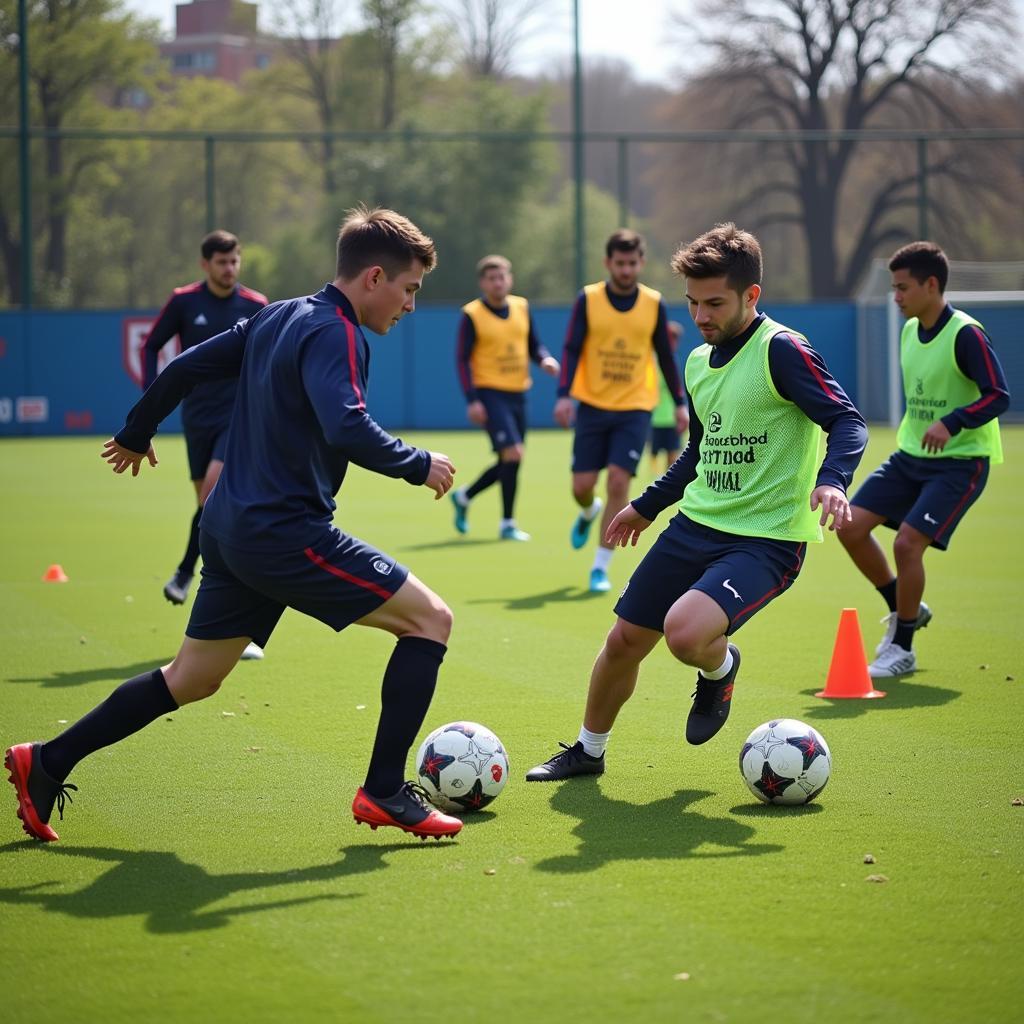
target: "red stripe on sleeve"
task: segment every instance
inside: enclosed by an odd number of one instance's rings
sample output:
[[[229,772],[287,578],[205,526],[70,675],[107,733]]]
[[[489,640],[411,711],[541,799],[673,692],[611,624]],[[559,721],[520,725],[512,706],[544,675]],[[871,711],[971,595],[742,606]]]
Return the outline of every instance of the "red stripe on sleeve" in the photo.
[[[808,368],[827,397],[834,401],[839,401],[835,394],[828,388],[823,378],[811,359],[804,345],[800,344],[795,338],[792,342],[804,360]]]
[[[990,356],[989,349],[984,336],[980,330],[970,325],[981,347],[983,357],[989,377],[989,387],[996,387],[996,379]]]
[[[358,408],[365,409],[365,402],[358,383],[358,363],[356,349],[356,339],[354,325],[344,317],[340,309],[336,309],[337,314],[344,326],[346,331],[350,369],[351,383],[358,402]]]

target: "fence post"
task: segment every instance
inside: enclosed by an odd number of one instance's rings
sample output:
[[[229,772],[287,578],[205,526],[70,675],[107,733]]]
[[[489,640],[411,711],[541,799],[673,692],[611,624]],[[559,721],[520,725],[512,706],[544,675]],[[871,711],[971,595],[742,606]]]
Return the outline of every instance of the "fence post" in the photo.
[[[579,291],[584,285],[585,268],[584,255],[585,232],[584,219],[584,161],[583,138],[583,100],[580,34],[579,0],[573,0],[574,38],[573,139],[575,250],[575,290]]]
[[[923,240],[928,238],[928,202],[927,179],[927,140],[921,136],[917,141],[918,175],[918,210],[919,238]]]
[[[33,281],[33,237],[32,233],[30,123],[28,80],[28,31],[27,0],[19,0],[18,12],[19,66],[19,168],[21,252],[21,307],[29,311],[32,306],[34,286]]]
[[[217,225],[216,210],[216,180],[215,157],[215,136],[206,136],[205,141],[205,169],[206,191],[206,232],[214,231]]]
[[[630,214],[629,195],[628,139],[624,136],[620,136],[617,141],[618,159],[618,169],[617,176],[619,207],[619,227],[628,227]]]

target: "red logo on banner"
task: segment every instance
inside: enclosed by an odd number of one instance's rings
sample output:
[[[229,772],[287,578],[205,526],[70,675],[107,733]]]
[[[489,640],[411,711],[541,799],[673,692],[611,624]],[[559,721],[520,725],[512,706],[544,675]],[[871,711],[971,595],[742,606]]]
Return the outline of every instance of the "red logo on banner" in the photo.
[[[141,388],[143,383],[143,345],[156,319],[148,317],[124,317],[122,327],[122,350],[124,367],[130,378]],[[158,354],[157,367],[158,374],[164,366],[180,352],[180,341],[176,336],[162,348]]]
[[[91,430],[93,427],[93,414],[91,410],[83,410],[79,411],[67,410],[64,415],[64,424],[66,429],[71,430]]]

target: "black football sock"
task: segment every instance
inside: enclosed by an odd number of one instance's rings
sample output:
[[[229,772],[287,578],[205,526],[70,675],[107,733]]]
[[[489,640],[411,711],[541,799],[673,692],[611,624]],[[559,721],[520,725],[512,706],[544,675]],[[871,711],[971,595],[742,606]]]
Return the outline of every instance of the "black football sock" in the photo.
[[[178,573],[193,577],[200,554],[200,519],[202,511],[201,506],[196,511],[191,523],[188,545],[184,556],[178,568]]]
[[[500,462],[493,465],[483,472],[477,480],[469,487],[465,490],[465,496],[468,501],[481,492],[494,484],[499,478],[501,464]]]
[[[423,637],[403,637],[398,640],[385,671],[382,686],[380,718],[364,788],[372,796],[386,798],[395,794],[405,782],[405,769],[408,753],[422,725],[433,696],[439,669],[447,649],[444,644]]]
[[[63,781],[78,762],[97,750],[117,742],[138,731],[161,716],[177,710],[178,706],[167,687],[162,671],[157,669],[133,678],[123,683],[104,701],[54,739],[43,745],[40,752],[42,767],[55,781]]]
[[[876,588],[879,593],[885,601],[888,607],[890,612],[895,612],[897,608],[897,600],[896,596],[897,584],[895,577],[891,581],[884,585]]]
[[[517,488],[517,483],[520,461],[507,461],[500,464],[500,473],[503,507],[503,518],[509,520],[514,518],[514,507]]]
[[[897,619],[896,629],[893,639],[893,643],[907,651],[912,650],[913,635],[916,623],[916,619],[908,620]]]

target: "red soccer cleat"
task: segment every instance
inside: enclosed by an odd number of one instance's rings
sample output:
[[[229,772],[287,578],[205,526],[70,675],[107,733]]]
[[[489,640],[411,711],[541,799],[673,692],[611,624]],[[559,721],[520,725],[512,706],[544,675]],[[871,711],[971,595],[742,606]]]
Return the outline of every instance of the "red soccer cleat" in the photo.
[[[49,823],[55,801],[62,821],[65,800],[70,801],[71,797],[67,790],[78,790],[73,784],[60,783],[50,777],[43,768],[40,759],[41,743],[23,743],[7,749],[4,762],[9,774],[9,781],[15,786],[18,802],[17,816],[21,819],[24,831],[30,836],[45,842],[57,841],[59,837]]]
[[[360,786],[351,806],[356,823],[368,823],[373,831],[379,826],[392,826],[418,836],[423,840],[432,837],[436,839],[455,836],[462,829],[463,823],[460,819],[443,814],[430,804],[422,787],[407,781],[393,797],[386,799],[377,798],[370,795]]]

